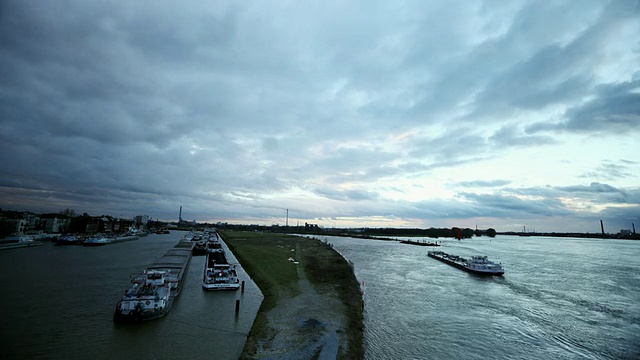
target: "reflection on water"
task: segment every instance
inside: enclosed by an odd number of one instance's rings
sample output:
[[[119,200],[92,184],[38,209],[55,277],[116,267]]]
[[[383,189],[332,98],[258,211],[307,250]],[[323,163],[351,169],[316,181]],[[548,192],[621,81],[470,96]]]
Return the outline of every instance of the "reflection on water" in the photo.
[[[240,267],[239,272],[240,280],[246,283],[245,292],[206,292],[200,287],[205,257],[193,257],[180,294],[167,316],[161,319],[141,324],[119,324],[112,321],[115,305],[129,285],[129,274],[143,270],[175,245],[183,233],[174,231],[169,235],[150,235],[139,240],[100,247],[58,246],[48,243],[42,246],[0,252],[0,279],[4,289],[0,302],[0,340],[3,358],[31,358],[36,357],[74,359],[99,358],[147,358],[234,359],[239,356],[262,299],[260,291]],[[235,302],[238,298],[241,302],[240,313],[235,317]],[[229,262],[237,262],[234,256],[228,255]]]

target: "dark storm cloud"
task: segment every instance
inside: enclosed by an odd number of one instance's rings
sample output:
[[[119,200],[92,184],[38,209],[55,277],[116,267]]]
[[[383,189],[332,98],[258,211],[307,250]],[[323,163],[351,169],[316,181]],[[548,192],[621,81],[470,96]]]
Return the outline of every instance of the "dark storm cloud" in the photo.
[[[177,29],[176,17],[182,15],[192,19],[190,14],[163,11],[161,6],[145,9],[144,16],[128,17],[127,9],[100,4],[79,3],[3,2],[0,30],[0,54],[3,64],[0,73],[5,81],[0,86],[3,96],[0,102],[0,113],[2,117],[2,162],[17,164],[4,170],[3,183],[15,189],[46,189],[48,206],[60,206],[75,202],[77,207],[87,209],[114,208],[166,208],[156,197],[163,193],[175,205],[183,195],[193,197],[204,184],[226,180],[219,173],[207,172],[205,166],[188,170],[190,179],[185,180],[181,168],[192,160],[169,148],[173,142],[203,127],[199,124],[187,120],[185,108],[192,107],[183,101],[192,93],[180,91],[182,98],[168,93],[160,84],[176,74],[176,63],[163,67],[171,54],[192,57],[195,45],[206,46],[221,41],[220,35],[229,35],[233,16],[223,17],[217,22],[214,17],[195,16],[198,26]],[[213,151],[228,159],[235,143],[222,140],[218,144],[225,150]],[[257,187],[269,179],[250,183]],[[235,157],[243,152],[232,152]],[[206,20],[207,30],[202,27]]]
[[[507,185],[508,185],[512,182],[508,180],[496,180],[488,181],[480,180],[477,180],[473,181],[466,181],[458,182],[457,185],[464,187],[490,187],[488,188],[497,187],[501,187]]]
[[[482,216],[482,209],[476,205],[454,200],[446,202],[427,200],[413,202],[403,201],[394,204],[390,203],[388,208],[394,208],[394,214],[400,218],[421,219],[425,225],[431,223],[437,223],[441,220],[446,219],[464,219],[478,216]]]
[[[628,189],[622,189],[603,183],[593,182],[587,185],[555,186],[511,188],[506,188],[502,189],[504,192],[528,197],[552,199],[567,198],[583,203],[587,203],[592,205],[625,204],[637,204],[640,199],[638,196],[640,190],[632,188]]]
[[[484,152],[486,141],[482,133],[476,128],[451,126],[444,133],[433,136],[426,134],[420,137],[416,137],[407,143],[407,148],[411,157],[419,159],[428,159],[433,160],[437,159],[441,163],[447,161],[456,162],[468,156],[475,156]]]
[[[478,103],[489,110],[504,105],[508,108],[539,108],[552,104],[573,101],[589,93],[589,88],[594,86],[592,75],[588,70],[598,65],[604,55],[601,50],[609,40],[610,33],[620,26],[621,22],[634,20],[633,14],[639,11],[638,1],[613,1],[603,8],[595,22],[589,24],[576,36],[568,41],[561,37],[552,39],[553,42],[539,49],[530,57],[521,62],[516,63],[497,75],[478,97]],[[532,31],[546,23],[540,16],[543,12],[546,16],[562,16],[562,12],[568,10],[569,3],[561,4],[549,4],[537,10],[539,4],[532,3],[520,10],[513,23],[510,34],[517,36]],[[518,39],[507,37],[502,41],[520,41]],[[533,30],[527,29],[530,25]]]
[[[562,133],[599,134],[603,132],[633,134],[638,130],[637,80],[628,80],[624,61],[616,63],[614,78],[591,70],[615,60],[607,57],[613,44],[628,44],[624,54],[638,57],[633,44],[618,34],[636,34],[638,1],[523,3],[470,2],[462,6],[436,2],[358,4],[244,3],[136,3],[60,1],[1,1],[0,10],[0,205],[54,211],[64,208],[117,215],[151,212],[154,217],[176,218],[178,206],[183,205],[190,218],[278,219],[288,207],[309,218],[372,216],[393,219],[446,219],[462,217],[542,213],[542,201],[530,204],[513,196],[575,194],[583,198],[600,194],[596,201],[613,201],[621,192],[572,191],[550,187],[520,188],[512,180],[489,181],[456,174],[457,185],[504,191],[494,198],[466,193],[455,199],[402,201],[388,198],[389,184],[399,179],[417,188],[431,177],[465,165],[499,157],[506,150],[525,150],[563,143]],[[632,178],[638,165],[619,161],[584,172],[590,182],[613,183],[613,179]],[[555,105],[569,110],[561,117],[535,112]],[[636,202],[633,190],[621,187],[628,205]],[[391,191],[408,195],[413,190],[402,185]],[[561,213],[563,208],[551,201],[551,214]]]
[[[592,9],[581,11],[571,7],[570,2],[540,5],[531,3],[524,7],[517,13],[505,35],[481,43],[470,53],[459,59],[452,59],[452,65],[444,66],[433,89],[416,109],[429,118],[442,107],[450,107],[466,97],[478,92],[469,104],[471,110],[463,117],[470,120],[482,119],[487,122],[522,109],[526,110],[543,108],[550,105],[576,102],[595,91],[598,95],[596,99],[585,105],[576,106],[567,113],[567,120],[558,125],[549,125],[546,129],[578,131],[605,131],[613,133],[638,126],[638,94],[625,92],[638,84],[617,84],[599,85],[590,70],[598,66],[607,55],[606,46],[611,40],[611,36],[623,25],[637,23],[638,1],[613,1],[601,9],[597,17],[587,16]],[[560,16],[570,10],[574,15],[575,22],[549,22],[548,19]],[[531,48],[532,52],[522,51],[537,44],[541,45],[539,49]],[[527,130],[531,132],[546,126],[533,126]],[[578,33],[573,37],[569,34],[577,29]],[[544,142],[554,141],[547,137]]]
[[[540,4],[532,2],[526,4],[515,13],[506,30],[495,35],[489,32],[487,38],[467,52],[463,51],[447,61],[438,74],[434,74],[436,81],[429,92],[423,92],[425,95],[416,109],[421,113],[430,113],[437,109],[450,107],[473,95],[471,105],[472,111],[464,117],[473,120],[481,116],[486,121],[490,121],[501,113],[510,112],[519,107],[541,106],[551,102],[562,101],[563,99],[555,99],[553,95],[569,96],[574,97],[582,93],[587,78],[573,75],[576,64],[582,64],[595,49],[589,47],[589,38],[572,40],[569,45],[562,44],[570,34],[590,26],[593,8],[578,9],[571,6],[570,2],[561,2]],[[570,10],[576,13],[575,22],[551,21]]]
[[[101,26],[110,12],[100,6],[72,4],[67,8],[50,3],[36,2],[3,2],[3,19],[0,23],[0,56],[4,65],[1,75],[5,80],[1,88],[4,95],[0,105],[5,122],[27,124],[32,132],[44,132],[49,135],[76,138],[86,138],[109,144],[120,144],[146,140],[164,147],[182,127],[164,121],[160,109],[163,105],[153,103],[148,94],[154,85],[146,82],[137,60],[119,40],[117,34]],[[154,124],[146,124],[142,119],[155,119]]]
[[[621,133],[640,129],[640,80],[636,81],[612,85],[602,85],[598,90],[596,99],[587,103],[583,106],[571,109],[567,114],[568,120],[564,125],[567,130],[576,131],[600,131]]]
[[[489,217],[492,212],[492,216],[507,217],[511,216],[515,218],[534,215],[541,216],[564,216],[572,214],[562,202],[557,199],[552,198],[540,199],[523,199],[512,195],[461,193],[462,197],[475,203],[480,206],[484,206],[486,210],[483,211],[484,215]]]
[[[541,50],[524,62],[515,64],[510,68],[497,76],[481,93],[478,98],[476,111],[468,116],[491,114],[497,109],[522,108],[539,108],[555,103],[563,103],[568,100],[573,100],[586,93],[586,88],[591,85],[590,80],[583,75],[572,75],[574,62],[581,60],[586,51],[579,51],[563,48],[557,45],[551,45]]]
[[[601,219],[616,226],[628,226],[623,220],[640,219],[637,211],[640,200],[640,189],[622,190],[607,184],[597,183],[592,183],[588,185],[580,185],[557,187],[552,186],[524,188],[501,188],[500,192],[492,194],[480,194],[469,192],[463,192],[459,195],[467,201],[472,202],[468,206],[477,211],[471,216],[480,217],[487,217],[494,216],[515,219],[526,219],[530,223],[539,223],[542,219],[551,217],[580,219],[594,224]],[[579,208],[574,206],[580,204]]]
[[[594,170],[586,172],[580,176],[581,178],[594,179],[614,180],[628,178],[634,176],[630,168],[638,163],[623,159],[618,161],[605,161],[596,168]]]
[[[566,120],[556,123],[539,123],[531,126],[526,130],[530,133],[553,130],[576,132],[619,133],[633,132],[640,129],[640,94],[638,90],[640,86],[640,81],[636,80],[630,82],[602,85],[597,88],[594,99],[582,105],[573,107],[566,112]]]
[[[559,187],[555,187],[555,189],[566,192],[576,192],[597,193],[625,193],[622,191],[612,186],[605,184],[598,183],[594,182],[587,186],[573,186]]]
[[[318,195],[334,200],[344,200],[348,201],[353,200],[357,201],[364,200],[374,200],[379,198],[379,195],[375,193],[370,191],[360,190],[338,190],[331,188],[316,188],[315,191]]]
[[[586,196],[590,194],[595,195],[591,198],[596,202],[605,203],[613,203],[624,204],[629,202],[630,199],[632,202],[639,200],[636,195],[634,200],[625,190],[619,189],[607,184],[594,182],[587,186],[554,187],[558,191]]]
[[[521,132],[514,126],[504,126],[493,134],[489,139],[492,142],[502,149],[510,147],[532,147],[538,145],[544,145],[557,143],[557,140],[549,136],[530,135]]]
[[[601,211],[600,215],[609,219],[614,219],[616,220],[615,224],[619,224],[618,227],[625,229],[631,229],[631,224],[634,223],[637,231],[640,225],[640,206],[634,205],[635,206],[623,207],[608,207]]]

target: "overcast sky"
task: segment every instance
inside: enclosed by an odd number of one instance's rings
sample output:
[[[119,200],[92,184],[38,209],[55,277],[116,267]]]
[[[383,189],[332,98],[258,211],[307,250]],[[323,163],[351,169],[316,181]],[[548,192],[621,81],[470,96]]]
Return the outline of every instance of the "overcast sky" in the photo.
[[[501,232],[522,230],[599,232],[601,218],[608,233],[640,226],[640,3],[636,1],[321,1],[236,1],[170,2],[154,1],[2,1],[0,10],[0,209],[58,212],[67,208],[93,215],[131,216],[144,213],[155,219],[177,220],[180,205],[186,220],[284,225],[288,208],[290,225],[307,222],[329,227],[492,227]]]

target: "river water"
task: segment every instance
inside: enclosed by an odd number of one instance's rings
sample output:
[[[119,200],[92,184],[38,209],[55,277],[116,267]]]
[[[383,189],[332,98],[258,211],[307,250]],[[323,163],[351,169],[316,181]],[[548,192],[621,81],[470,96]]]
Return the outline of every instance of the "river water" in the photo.
[[[0,251],[0,282],[2,289],[0,300],[0,358],[93,359],[235,359],[239,357],[262,299],[260,291],[240,267],[238,272],[241,281],[245,281],[245,292],[207,292],[202,289],[201,282],[205,256],[192,257],[180,294],[167,315],[163,318],[141,324],[115,324],[112,319],[116,304],[130,284],[129,275],[143,270],[175,245],[184,233],[173,230],[171,234],[159,235],[153,234],[135,241],[92,247],[72,245],[62,246],[46,243],[42,246]],[[235,301],[240,299],[240,312],[235,316]],[[234,256],[227,252],[229,262],[237,262]]]
[[[355,265],[356,276],[365,282],[365,348],[366,359],[640,359],[640,241],[499,236],[492,239],[486,237],[458,240],[443,240],[443,246],[436,248],[403,244],[396,242],[322,236]],[[490,260],[501,262],[506,270],[505,277],[478,277],[428,257],[427,251],[436,249],[466,257],[475,254],[488,255]]]
[[[322,236],[354,264],[357,277],[365,282],[365,355],[370,359],[640,359],[640,245],[639,241],[499,236],[493,239],[442,240],[444,245],[436,249],[462,256],[484,254],[506,266],[505,277],[487,278],[477,277],[425,256],[431,248],[393,242]],[[235,359],[239,356],[262,298],[261,293],[241,268],[238,275],[246,282],[245,292],[204,292],[200,284],[205,257],[193,257],[180,295],[165,318],[138,325],[113,324],[112,317],[115,305],[129,284],[129,274],[143,270],[175,245],[183,233],[174,231],[169,235],[150,235],[139,240],[100,247],[56,246],[50,243],[37,247],[0,251],[0,279],[2,286],[0,305],[0,358],[108,359],[113,358],[156,359]],[[241,299],[241,310],[236,318],[234,314],[235,299]],[[230,263],[237,261],[229,254]]]

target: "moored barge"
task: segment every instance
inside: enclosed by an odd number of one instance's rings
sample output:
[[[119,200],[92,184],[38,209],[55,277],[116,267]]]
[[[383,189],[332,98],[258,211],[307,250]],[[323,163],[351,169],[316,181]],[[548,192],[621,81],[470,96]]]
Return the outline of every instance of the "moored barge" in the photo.
[[[219,248],[208,249],[205,265],[202,283],[202,287],[206,290],[237,290],[241,287],[236,269],[236,266],[228,263],[225,254],[224,249]]]
[[[415,240],[401,240],[400,243],[405,244],[415,245],[422,246],[442,246],[436,242],[427,242],[423,240],[422,242]]]
[[[131,277],[132,286],[117,304],[114,314],[114,321],[121,322],[141,322],[159,318],[167,314],[175,299],[179,294],[187,268],[191,259],[194,243],[181,241],[153,264],[140,274],[136,274]]]

